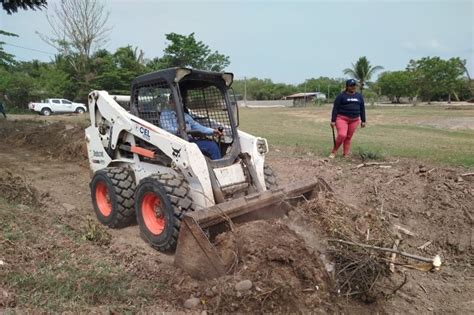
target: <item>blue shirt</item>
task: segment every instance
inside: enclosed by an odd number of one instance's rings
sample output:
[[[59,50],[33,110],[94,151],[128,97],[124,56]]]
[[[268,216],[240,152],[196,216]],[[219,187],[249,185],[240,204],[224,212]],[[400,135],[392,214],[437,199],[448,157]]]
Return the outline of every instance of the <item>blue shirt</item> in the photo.
[[[160,117],[160,127],[173,134],[178,134],[178,122],[176,112],[172,110],[166,110],[161,112]],[[186,131],[197,131],[203,134],[207,135],[211,135],[214,133],[214,129],[203,126],[197,122],[188,114],[184,112],[184,118],[186,126]]]
[[[335,123],[337,115],[341,115],[346,116],[352,118],[356,118],[360,117],[362,122],[366,122],[365,110],[365,106],[363,96],[359,93],[349,94],[344,91],[336,97],[333,108],[332,113],[331,121]]]

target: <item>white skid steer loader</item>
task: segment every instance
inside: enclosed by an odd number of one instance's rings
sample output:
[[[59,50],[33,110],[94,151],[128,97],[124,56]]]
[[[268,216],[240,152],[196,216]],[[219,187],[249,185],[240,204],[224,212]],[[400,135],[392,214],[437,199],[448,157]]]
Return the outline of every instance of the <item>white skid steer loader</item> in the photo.
[[[120,228],[133,223],[136,218],[143,238],[154,248],[160,251],[175,250],[175,264],[197,278],[212,278],[225,274],[225,266],[209,239],[233,222],[243,222],[263,217],[278,216],[288,210],[288,205],[299,197],[312,198],[315,191],[330,189],[320,178],[294,184],[284,188],[278,188],[272,169],[265,162],[265,154],[269,151],[266,139],[255,137],[237,129],[239,119],[237,103],[231,98],[233,74],[193,70],[184,68],[172,68],[140,76],[132,82],[130,101],[130,112],[124,109],[106,91],[94,91],[89,94],[89,105],[91,126],[86,129],[86,138],[90,165],[93,175],[90,185],[93,205],[99,221],[110,228]],[[197,123],[207,130],[219,130],[211,137],[192,129],[190,125]],[[209,152],[202,147],[213,147],[214,159],[209,158]],[[217,149],[219,158],[214,157]]]

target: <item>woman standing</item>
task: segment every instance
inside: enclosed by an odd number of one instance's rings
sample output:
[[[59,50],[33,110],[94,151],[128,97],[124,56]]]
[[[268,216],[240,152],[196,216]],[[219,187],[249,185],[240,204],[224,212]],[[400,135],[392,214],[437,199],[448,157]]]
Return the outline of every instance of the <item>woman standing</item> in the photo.
[[[337,152],[342,143],[343,146],[343,156],[347,157],[350,151],[351,141],[355,131],[361,121],[361,127],[364,128],[366,124],[365,107],[363,96],[359,93],[356,92],[356,82],[353,78],[346,81],[346,89],[336,97],[332,111],[331,124],[332,128],[336,127],[337,131],[337,137],[333,148],[329,158],[335,158]]]

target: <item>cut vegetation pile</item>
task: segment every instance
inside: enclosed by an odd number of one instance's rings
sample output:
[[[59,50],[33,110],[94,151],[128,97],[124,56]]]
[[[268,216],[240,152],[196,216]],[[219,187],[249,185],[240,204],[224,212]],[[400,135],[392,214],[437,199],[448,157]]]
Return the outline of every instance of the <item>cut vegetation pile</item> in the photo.
[[[25,147],[38,152],[48,157],[65,161],[74,161],[87,162],[87,149],[85,140],[84,129],[78,125],[58,123],[46,123],[43,121],[31,121],[24,120],[20,121],[11,121],[3,122],[0,126],[0,133],[7,143],[13,146],[20,147]]]
[[[13,174],[7,170],[0,170],[0,192],[2,197],[9,202],[15,204],[19,204],[37,207],[42,207],[41,198],[40,194],[35,187],[34,187],[27,181],[26,177],[21,177]]]

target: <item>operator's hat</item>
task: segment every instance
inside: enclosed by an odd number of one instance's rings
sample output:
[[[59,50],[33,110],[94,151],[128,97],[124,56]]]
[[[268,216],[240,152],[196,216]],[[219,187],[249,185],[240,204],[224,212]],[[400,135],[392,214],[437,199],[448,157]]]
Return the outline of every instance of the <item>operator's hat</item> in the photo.
[[[346,81],[346,86],[353,86],[357,84],[357,81],[353,79],[350,79]]]

